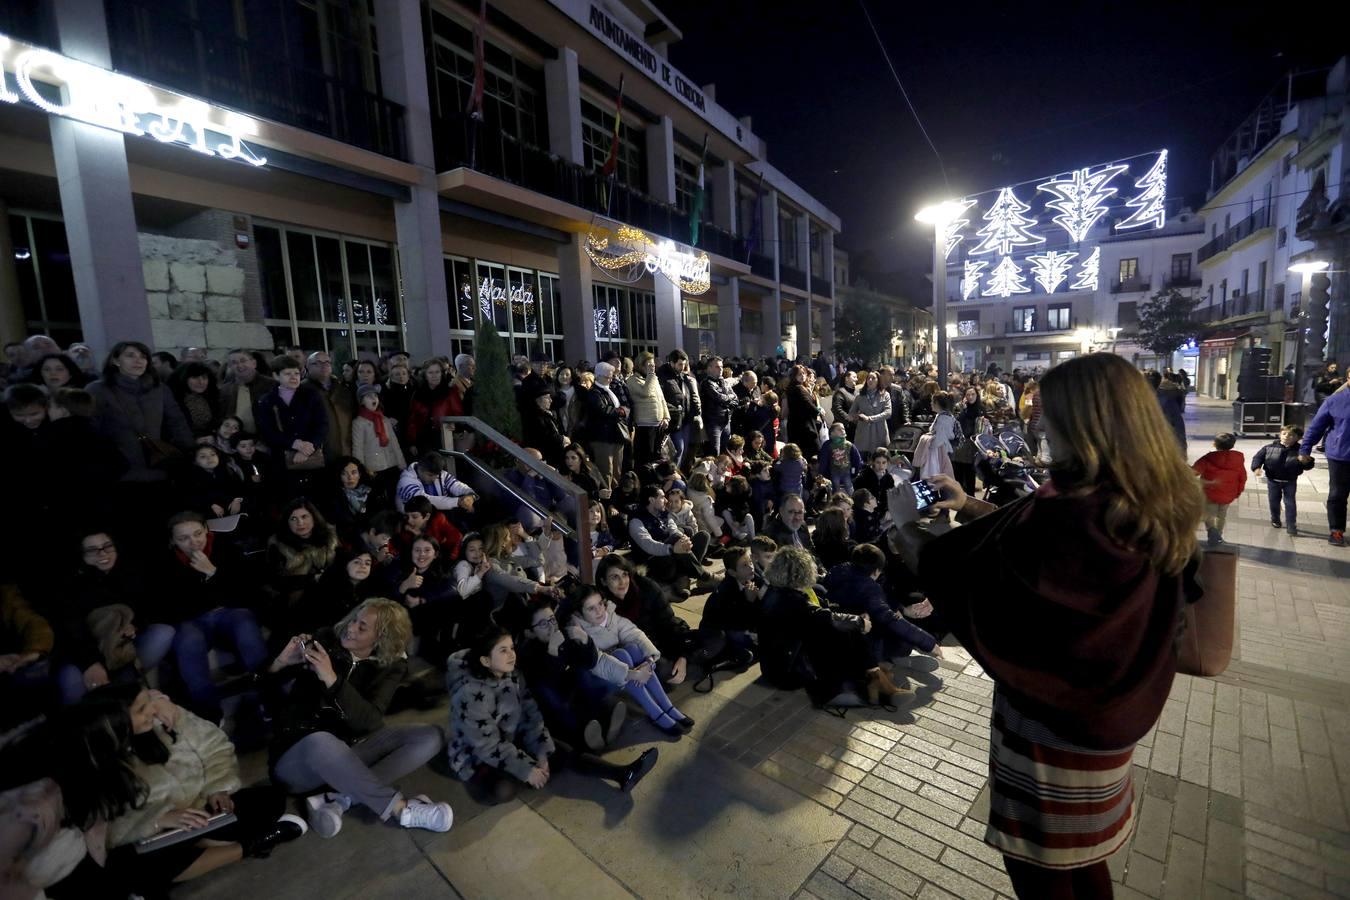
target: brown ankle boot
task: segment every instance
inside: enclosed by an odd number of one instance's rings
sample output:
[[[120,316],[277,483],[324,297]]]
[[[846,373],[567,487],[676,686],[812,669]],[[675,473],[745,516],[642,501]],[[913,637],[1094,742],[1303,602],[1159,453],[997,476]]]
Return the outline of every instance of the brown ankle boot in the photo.
[[[869,670],[865,690],[865,696],[869,705],[874,706],[881,706],[881,689],[878,677],[881,673],[879,669]]]
[[[914,693],[912,689],[907,686],[900,686],[893,682],[890,676],[883,670],[878,669],[878,680],[881,693],[885,695],[910,695]],[[901,675],[901,681],[906,680]]]

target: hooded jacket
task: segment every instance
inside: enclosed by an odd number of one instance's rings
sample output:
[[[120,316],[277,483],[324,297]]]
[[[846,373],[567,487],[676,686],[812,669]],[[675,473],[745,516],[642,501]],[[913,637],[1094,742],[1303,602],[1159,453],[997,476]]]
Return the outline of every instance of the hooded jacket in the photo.
[[[446,684],[450,697],[450,724],[454,737],[448,749],[450,767],[461,780],[472,780],[480,765],[497,768],[524,782],[541,756],[549,756],[556,749],[538,707],[518,672],[500,678],[478,676],[470,668],[468,660],[471,648],[452,653],[447,662]]]
[[[1242,494],[1247,478],[1244,456],[1237,450],[1216,450],[1202,456],[1191,466],[1202,478],[1205,495],[1210,502],[1218,504],[1231,504]]]

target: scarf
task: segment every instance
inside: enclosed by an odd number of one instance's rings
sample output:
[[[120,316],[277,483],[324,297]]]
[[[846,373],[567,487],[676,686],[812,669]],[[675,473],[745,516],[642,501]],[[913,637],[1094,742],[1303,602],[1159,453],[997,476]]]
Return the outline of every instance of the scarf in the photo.
[[[386,420],[384,415],[377,410],[370,410],[363,406],[358,411],[358,415],[362,418],[372,423],[380,446],[384,447],[388,446],[389,440],[386,428]]]
[[[181,563],[187,566],[191,565],[190,557],[181,550],[175,546],[173,553]],[[214,538],[214,533],[208,531],[206,541],[206,545],[203,551],[208,558],[211,557]]]
[[[298,389],[292,389],[281,386],[278,386],[278,392],[281,399],[285,404],[289,406]]]

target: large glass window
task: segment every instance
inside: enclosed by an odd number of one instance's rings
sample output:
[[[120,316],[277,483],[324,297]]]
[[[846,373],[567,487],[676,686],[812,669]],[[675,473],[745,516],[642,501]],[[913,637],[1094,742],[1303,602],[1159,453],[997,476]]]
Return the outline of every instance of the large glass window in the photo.
[[[508,50],[486,38],[484,45],[484,89],[483,108],[484,124],[489,134],[499,134],[536,147],[547,145],[543,74],[541,70],[517,58]],[[467,108],[474,80],[474,41],[471,29],[436,11],[432,11],[433,61],[432,112],[444,118],[454,118],[463,114]]]
[[[1037,330],[1036,313],[1036,308],[1034,307],[1019,307],[1014,309],[1012,313],[1012,327],[1014,331],[1021,332],[1034,332]]]
[[[13,212],[8,216],[21,304],[27,331],[33,334],[47,334],[63,346],[82,340],[82,335],[70,256],[63,221],[55,216]]]
[[[404,345],[402,300],[394,249],[388,245],[350,237],[320,233],[284,225],[255,223],[254,233],[263,298],[264,321],[279,344],[297,344],[307,349],[323,349],[350,359],[362,354],[375,355]]]
[[[687,214],[692,210],[694,197],[697,191],[699,162],[695,159],[686,157],[677,152],[675,156],[675,174],[676,204],[679,209]],[[712,220],[713,197],[712,186],[707,179],[705,167],[705,185],[701,221],[707,222]]]
[[[1057,304],[1049,307],[1047,313],[1047,330],[1067,330],[1072,327],[1072,304]]]
[[[1138,273],[1138,258],[1126,258],[1119,261],[1118,279],[1121,284],[1131,281],[1136,278]]]
[[[583,98],[581,102],[583,151],[583,167],[588,170],[599,170],[608,159],[613,135],[614,112],[611,104],[603,110],[593,102]],[[623,121],[621,125],[616,176],[618,181],[640,191],[646,191],[645,142],[642,130]]]
[[[454,352],[472,352],[473,333],[480,319],[488,318],[502,335],[508,339],[514,355],[527,355],[541,351],[556,359],[562,351],[562,322],[557,274],[510,266],[486,260],[472,260],[460,257],[444,257],[447,287],[451,295],[449,331]]]
[[[705,302],[686,299],[683,303],[684,323],[685,327],[693,329],[716,330],[718,326],[718,305],[714,302]]]
[[[598,357],[614,351],[622,356],[633,357],[645,350],[657,354],[657,336],[654,293],[610,284],[593,284],[593,294],[595,315],[594,330]]]
[[[800,269],[796,215],[780,212],[778,226],[779,254],[780,264],[796,269]]]

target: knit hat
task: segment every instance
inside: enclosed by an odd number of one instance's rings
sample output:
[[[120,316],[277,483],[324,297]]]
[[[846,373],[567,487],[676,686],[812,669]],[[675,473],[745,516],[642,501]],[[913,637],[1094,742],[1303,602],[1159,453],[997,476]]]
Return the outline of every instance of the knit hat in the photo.
[[[365,384],[358,387],[356,391],[356,398],[358,405],[366,395],[373,393],[379,395],[381,391],[380,385],[370,384]]]

